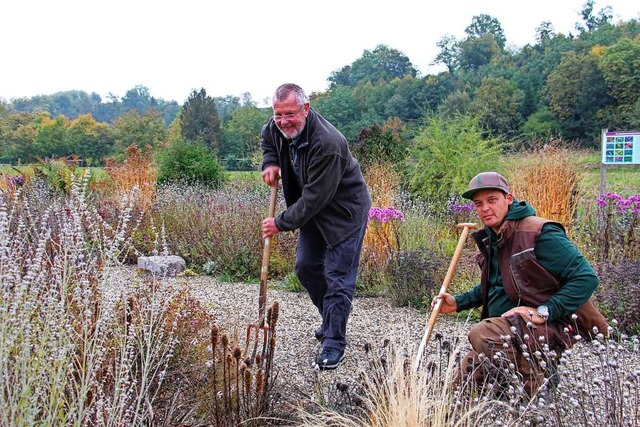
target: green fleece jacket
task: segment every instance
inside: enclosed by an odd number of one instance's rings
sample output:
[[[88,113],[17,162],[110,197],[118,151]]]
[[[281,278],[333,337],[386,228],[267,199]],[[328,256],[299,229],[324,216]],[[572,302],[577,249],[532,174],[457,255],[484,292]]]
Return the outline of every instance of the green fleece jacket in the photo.
[[[550,314],[549,320],[552,321],[566,316],[574,312],[587,301],[599,283],[598,279],[593,269],[586,259],[568,238],[563,230],[555,224],[549,223],[544,225],[534,250],[539,264],[560,281],[562,287],[547,303]],[[496,253],[498,237],[491,228],[484,226],[491,238],[491,252],[489,268],[488,299],[488,317],[497,317],[517,305],[507,297],[503,286],[501,272],[499,271]],[[458,311],[479,307],[483,304],[481,287],[480,283],[468,291],[455,296]],[[535,215],[534,209],[524,201],[520,202],[514,199],[513,203],[509,208],[505,221],[521,219],[525,217]]]

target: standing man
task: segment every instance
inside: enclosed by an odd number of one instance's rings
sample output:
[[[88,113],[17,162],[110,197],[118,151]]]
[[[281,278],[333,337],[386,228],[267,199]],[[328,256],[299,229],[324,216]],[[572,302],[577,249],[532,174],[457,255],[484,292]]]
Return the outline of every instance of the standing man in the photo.
[[[536,394],[545,381],[545,365],[553,364],[563,350],[572,346],[579,335],[586,337],[594,334],[594,326],[602,333],[607,334],[608,323],[589,299],[599,283],[595,272],[585,258],[567,237],[561,224],[535,216],[533,208],[524,201],[518,202],[511,193],[509,185],[503,176],[495,172],[485,172],[477,175],[470,181],[469,188],[462,196],[473,201],[476,212],[485,228],[472,234],[480,251],[478,259],[481,269],[481,283],[466,292],[454,296],[441,292],[432,303],[432,308],[438,298],[442,298],[441,313],[449,313],[482,306],[481,322],[471,329],[468,336],[472,349],[461,362],[461,373],[480,383],[484,377],[486,364],[491,363],[497,353],[505,355],[516,367],[530,396]],[[573,313],[578,314],[574,321]]]
[[[262,223],[263,238],[270,237],[282,231],[299,230],[296,256],[295,273],[322,317],[322,324],[314,334],[323,346],[315,362],[318,369],[334,369],[343,360],[346,344],[346,326],[352,306],[360,255],[371,202],[370,196],[359,165],[350,153],[346,139],[334,126],[310,107],[309,101],[303,89],[294,84],[283,84],[276,90],[272,100],[273,114],[261,131],[261,147],[263,152],[262,179],[269,186],[273,186],[281,175],[287,209],[278,216],[264,219]]]

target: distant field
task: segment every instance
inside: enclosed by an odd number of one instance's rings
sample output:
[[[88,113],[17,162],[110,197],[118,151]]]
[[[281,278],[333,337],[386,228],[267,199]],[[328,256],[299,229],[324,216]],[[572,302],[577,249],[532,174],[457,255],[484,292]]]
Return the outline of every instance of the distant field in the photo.
[[[640,193],[640,165],[607,165],[605,171],[605,177],[604,188],[605,192],[614,192],[626,197]],[[584,188],[588,194],[592,194],[597,197],[600,193],[602,182],[601,175],[601,154],[599,152],[585,154],[579,162],[585,166]]]

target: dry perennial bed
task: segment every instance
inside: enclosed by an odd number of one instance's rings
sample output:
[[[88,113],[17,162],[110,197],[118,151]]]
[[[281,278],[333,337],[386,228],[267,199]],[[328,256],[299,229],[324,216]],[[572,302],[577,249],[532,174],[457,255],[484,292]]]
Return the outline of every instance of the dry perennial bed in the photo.
[[[269,289],[267,301],[268,307],[276,300],[280,305],[275,356],[273,365],[277,373],[277,384],[275,388],[280,394],[286,404],[302,404],[306,402],[331,403],[329,393],[335,393],[337,383],[352,387],[358,385],[360,372],[370,370],[369,360],[365,353],[365,345],[369,344],[378,353],[387,339],[397,342],[411,351],[416,349],[424,332],[427,315],[411,308],[400,308],[393,306],[387,298],[355,298],[347,330],[349,344],[344,362],[335,370],[317,373],[312,366],[321,347],[314,336],[314,330],[321,322],[320,316],[305,292],[298,293]],[[243,344],[247,325],[257,322],[259,284],[224,283],[211,276],[194,276],[164,279],[188,288],[190,292],[214,317],[217,324],[232,336],[237,335]],[[437,336],[464,351],[468,346],[466,335],[470,325],[450,315],[443,315],[439,318],[427,349],[430,359],[437,358],[438,348]],[[109,272],[109,281],[125,287],[135,281],[136,269],[128,267]],[[580,378],[565,378],[561,382],[561,389],[571,389]],[[588,346],[576,345],[572,352],[591,353]],[[632,355],[633,361],[627,368],[640,370],[640,362]],[[587,357],[592,365],[598,358],[592,355]],[[585,358],[577,364],[585,363]]]
[[[294,403],[303,399],[318,401],[317,391],[318,373],[313,369],[314,360],[322,348],[314,336],[314,331],[322,322],[319,314],[304,291],[299,293],[269,289],[267,297],[268,307],[275,301],[279,302],[280,308],[277,326],[277,345],[274,361],[283,395],[288,397]],[[335,388],[336,383],[354,385],[361,371],[370,369],[365,354],[365,344],[375,348],[382,348],[386,339],[392,340],[401,339],[408,348],[417,348],[424,332],[426,315],[415,309],[405,307],[401,308],[393,306],[387,298],[360,298],[356,296],[347,328],[348,345],[344,361],[336,370],[320,372],[321,382],[329,388]],[[198,276],[189,278],[178,278],[170,280],[185,280],[194,296],[212,311],[219,326],[233,335],[236,331],[243,343],[247,325],[257,321],[259,284],[223,283],[209,276]],[[466,341],[467,324],[455,321],[452,316],[440,316],[432,338],[431,348],[435,335],[440,331],[446,340],[460,339]]]

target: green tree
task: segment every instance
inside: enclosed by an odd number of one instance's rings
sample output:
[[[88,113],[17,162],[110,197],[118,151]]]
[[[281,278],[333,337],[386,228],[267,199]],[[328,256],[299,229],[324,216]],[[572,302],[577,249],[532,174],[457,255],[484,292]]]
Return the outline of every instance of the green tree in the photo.
[[[551,137],[552,136],[560,133],[560,124],[553,113],[547,108],[543,107],[529,116],[522,127],[522,134],[530,141],[535,139]]]
[[[148,145],[154,148],[161,146],[167,139],[167,130],[165,126],[163,116],[157,111],[153,109],[149,109],[142,113],[135,109],[122,115],[115,120],[113,134],[116,152],[124,152],[125,148],[134,145],[143,150]]]
[[[579,23],[576,24],[576,29],[580,31],[592,31],[605,24],[609,23],[613,17],[611,7],[607,6],[601,9],[597,15],[594,15],[594,8],[595,0],[587,0],[580,13],[585,25],[584,27]]]
[[[562,125],[563,138],[571,140],[576,139],[592,139],[604,124],[597,116],[598,111],[603,109],[614,102],[607,91],[602,73],[598,67],[598,57],[592,54],[579,54],[572,52],[565,53],[561,62],[549,76],[547,82],[546,91],[549,101],[549,109],[555,113]]]
[[[338,70],[333,71],[328,79],[330,83],[331,90],[337,86],[351,86],[351,79],[350,81],[351,74],[351,65],[346,65]]]
[[[87,164],[98,165],[103,159],[111,154],[113,149],[114,140],[111,128],[108,124],[96,122],[90,114],[80,116],[69,123],[65,133],[66,144],[70,150],[70,154],[77,154],[82,159],[86,160]]]
[[[536,36],[535,38],[538,44],[539,45],[543,45],[550,40],[556,35],[554,28],[551,22],[547,21],[543,21],[540,26],[536,28]]]
[[[460,66],[469,70],[477,70],[483,66],[489,64],[500,55],[501,49],[496,37],[492,34],[486,34],[479,37],[471,37],[466,39],[460,43],[460,55],[459,60]]]
[[[518,131],[522,121],[520,110],[524,96],[523,91],[519,89],[509,80],[502,78],[487,77],[483,80],[481,85],[476,92],[476,96],[474,102],[474,109],[479,119],[479,123],[483,128],[488,130],[494,135],[501,135],[505,137],[510,137]]]
[[[148,88],[141,85],[136,85],[135,87],[127,91],[121,100],[124,111],[136,110],[140,113],[145,113],[148,109],[157,107],[158,101],[153,97],[152,97]]]
[[[225,151],[221,156],[227,159],[227,169],[247,168],[250,164],[249,159],[253,158],[260,150],[259,143],[259,137],[262,126],[264,125],[271,113],[270,109],[260,109],[254,106],[243,106],[233,111],[229,120],[223,124],[222,129],[224,141]],[[244,165],[233,165],[232,162],[240,162]]]
[[[1,154],[3,161],[10,162],[30,162],[35,160],[34,156],[35,150],[33,144],[40,122],[49,117],[48,113],[43,113],[35,114],[22,112],[20,113],[10,113],[0,121],[0,137],[2,154]]]
[[[640,82],[637,71],[640,61],[640,41],[624,38],[614,45],[604,49],[598,65],[603,75],[608,90],[615,102],[600,110],[598,114],[604,123],[603,127],[620,130],[636,129],[640,127]]]
[[[407,75],[416,76],[417,72],[408,57],[398,50],[390,48],[384,45],[379,45],[371,51],[365,50],[362,56],[351,64],[332,74],[329,80],[332,86],[341,85],[355,86],[360,82],[364,82],[369,81],[375,83],[382,81],[388,82],[396,78],[401,78]]]
[[[488,139],[483,137],[483,133],[477,118],[466,116],[457,116],[447,119],[436,116],[426,117],[426,123],[418,131],[411,148],[407,163],[407,171],[409,179],[409,186],[413,193],[427,199],[434,199],[443,201],[466,190],[470,179],[477,173],[488,170],[499,170],[498,156],[501,151],[502,142],[498,139],[492,138]]]
[[[388,163],[399,165],[406,158],[407,150],[407,146],[403,142],[403,134],[406,128],[405,124],[397,118],[390,118],[381,126],[374,124],[369,127],[361,129],[357,139],[351,146],[354,155],[363,166],[365,168],[373,164]]]
[[[89,94],[85,91],[67,91],[54,93],[51,97],[51,106],[49,111],[52,117],[63,115],[71,120],[85,114],[93,114],[98,108],[101,102],[101,97],[96,93]]]
[[[360,128],[357,123],[360,122],[361,110],[355,99],[351,88],[344,86],[336,86],[330,91],[311,99],[311,106],[319,112],[344,134],[347,139],[351,141],[355,139]]]
[[[460,47],[459,43],[454,36],[449,35],[445,35],[435,44],[441,49],[434,61],[435,64],[441,64],[445,65],[450,73],[454,73],[457,66],[460,53]]]
[[[609,93],[623,109],[632,109],[640,97],[640,40],[622,39],[616,44],[605,49],[603,54],[598,64],[601,71]]]
[[[480,39],[485,38],[485,36],[491,35],[501,51],[503,50],[506,43],[506,39],[501,25],[497,19],[486,14],[482,14],[473,17],[470,25],[465,29],[465,33],[468,35],[468,39]]]
[[[407,122],[419,120],[423,117],[427,111],[432,109],[436,104],[437,100],[430,91],[432,86],[427,85],[423,79],[417,78],[410,75],[407,75],[402,78],[396,78],[389,83],[389,93],[382,92],[386,97],[380,100],[384,108],[379,112],[384,120],[394,117],[400,118],[403,122]]]
[[[43,121],[38,128],[33,142],[34,150],[34,155],[43,158],[58,158],[72,154],[70,147],[67,146],[65,137],[68,121],[64,116],[60,115],[53,119],[48,118]]]
[[[202,87],[199,91],[193,90],[184,105],[180,117],[181,129],[183,138],[190,141],[200,141],[219,155],[224,152],[221,135],[220,122],[215,100],[211,97],[207,96],[206,90]]]
[[[217,111],[220,119],[223,123],[231,118],[233,112],[237,109],[241,107],[240,98],[236,96],[227,95],[229,96],[215,98],[216,106]]]
[[[469,95],[466,91],[457,90],[457,91],[450,93],[440,105],[438,110],[441,115],[445,117],[452,117],[458,115],[465,115],[470,114],[473,107],[473,104]]]

